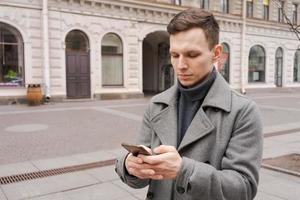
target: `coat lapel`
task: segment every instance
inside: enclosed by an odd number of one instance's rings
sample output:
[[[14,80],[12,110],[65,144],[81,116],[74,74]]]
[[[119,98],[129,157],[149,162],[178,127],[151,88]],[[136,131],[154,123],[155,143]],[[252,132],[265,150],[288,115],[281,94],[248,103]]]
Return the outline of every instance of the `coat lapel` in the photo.
[[[162,143],[162,144],[167,145],[177,146],[177,103],[178,91],[176,83],[174,86],[162,93],[161,93],[153,98],[153,103],[164,104],[165,108],[158,113],[152,118],[153,128],[155,132],[160,139]]]
[[[157,135],[160,139],[163,145],[166,145],[177,146],[177,119],[173,117],[177,117],[177,111],[176,106],[169,106],[153,119],[153,128]]]
[[[178,151],[179,151],[190,144],[198,140],[199,140],[208,134],[215,128],[213,124],[210,121],[201,107],[196,114],[191,123],[185,134],[185,135],[179,146]]]

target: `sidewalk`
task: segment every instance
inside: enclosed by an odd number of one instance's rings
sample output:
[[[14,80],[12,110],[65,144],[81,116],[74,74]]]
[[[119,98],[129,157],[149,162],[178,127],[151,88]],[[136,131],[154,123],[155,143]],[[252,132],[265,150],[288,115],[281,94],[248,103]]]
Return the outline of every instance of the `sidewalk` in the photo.
[[[42,200],[121,200],[130,200],[145,199],[147,188],[138,190],[130,188],[120,181],[114,170],[114,165],[101,167],[44,178],[35,179],[31,180],[3,185],[1,185],[0,196],[0,200],[19,200],[23,199]],[[124,149],[114,149],[116,150],[101,151],[90,153],[50,159],[30,161],[14,164],[0,166],[0,177],[44,170],[52,169],[108,160],[116,158],[120,154],[125,153]],[[300,178],[267,169],[262,169],[258,195],[254,200],[297,200],[300,195]],[[278,136],[268,137],[264,139],[264,158],[274,157],[290,153],[300,153],[300,132],[297,132]]]
[[[139,129],[143,114],[149,99],[135,99],[131,100],[124,100],[81,102],[58,103],[34,107],[28,107],[23,105],[9,106],[1,106],[0,111],[0,139],[1,143],[0,160],[0,179],[5,176],[18,175],[31,172],[37,172],[52,169],[65,169],[70,167],[115,159],[117,155],[125,151],[120,147],[120,143],[134,138]],[[114,170],[114,165],[104,167],[90,168],[89,169],[7,184],[0,184],[0,200],[40,199],[45,200],[98,200],[145,199],[147,188],[140,190],[131,189],[120,181]],[[255,93],[250,95],[257,103],[262,111],[264,126],[264,158],[274,157],[290,153],[300,153],[300,92],[294,93],[289,93],[285,92]],[[263,168],[261,172],[261,177],[258,194],[255,200],[298,200],[300,195],[300,177],[288,175]]]

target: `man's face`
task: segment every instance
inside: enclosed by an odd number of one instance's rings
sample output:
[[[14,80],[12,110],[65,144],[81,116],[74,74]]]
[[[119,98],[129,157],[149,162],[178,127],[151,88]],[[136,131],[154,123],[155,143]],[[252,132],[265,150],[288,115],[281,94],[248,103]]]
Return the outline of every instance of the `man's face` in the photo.
[[[181,84],[186,87],[190,87],[194,86],[202,81],[211,71],[213,66],[212,64],[219,58],[222,51],[222,45],[217,45],[211,50],[208,42],[202,29],[200,28],[192,28],[192,29],[174,34],[170,36],[170,46],[171,62],[178,79]]]

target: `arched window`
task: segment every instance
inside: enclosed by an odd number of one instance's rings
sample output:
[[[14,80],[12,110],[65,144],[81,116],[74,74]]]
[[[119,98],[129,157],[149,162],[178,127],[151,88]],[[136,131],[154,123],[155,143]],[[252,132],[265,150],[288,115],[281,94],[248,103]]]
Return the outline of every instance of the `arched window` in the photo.
[[[223,76],[225,80],[229,83],[230,71],[230,49],[228,44],[226,43],[222,43],[223,49],[223,53],[221,57],[219,62],[221,63],[219,64],[223,66],[220,66],[220,72]]]
[[[7,24],[0,22],[0,86],[25,86],[24,63],[24,59],[23,40],[21,35],[18,30],[11,26]]]
[[[265,82],[265,51],[263,47],[259,45],[254,45],[250,50],[249,56],[248,81],[249,83],[254,82]]]
[[[282,85],[283,66],[283,50],[280,46],[279,48],[277,48],[275,56],[275,82],[276,86],[281,87]]]
[[[69,51],[84,52],[88,52],[89,50],[89,42],[87,36],[82,31],[78,30],[74,30],[67,34],[65,44],[66,42],[66,50]]]
[[[112,33],[108,33],[103,37],[102,42],[102,85],[105,86],[123,86],[123,45],[121,39],[116,34]]]
[[[300,82],[300,50],[298,50],[295,52],[294,59],[294,76],[293,74],[294,79],[293,77],[294,82]]]

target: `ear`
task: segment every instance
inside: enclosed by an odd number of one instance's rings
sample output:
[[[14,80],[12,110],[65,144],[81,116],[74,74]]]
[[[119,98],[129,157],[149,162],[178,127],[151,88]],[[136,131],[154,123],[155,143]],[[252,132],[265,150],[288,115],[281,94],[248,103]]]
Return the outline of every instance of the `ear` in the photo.
[[[213,63],[217,62],[220,58],[223,52],[223,46],[220,44],[218,44],[214,47],[213,52]]]

